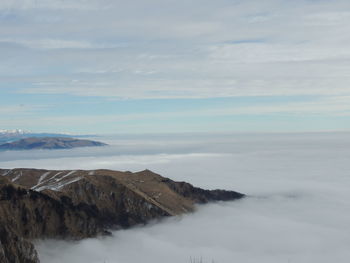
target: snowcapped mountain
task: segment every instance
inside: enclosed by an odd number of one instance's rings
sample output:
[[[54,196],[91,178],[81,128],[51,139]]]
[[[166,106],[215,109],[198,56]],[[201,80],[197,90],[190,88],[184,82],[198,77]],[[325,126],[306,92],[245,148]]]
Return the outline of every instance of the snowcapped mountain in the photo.
[[[4,129],[0,129],[0,135],[22,135],[27,133],[31,133],[30,131],[26,131],[21,129],[8,130]]]

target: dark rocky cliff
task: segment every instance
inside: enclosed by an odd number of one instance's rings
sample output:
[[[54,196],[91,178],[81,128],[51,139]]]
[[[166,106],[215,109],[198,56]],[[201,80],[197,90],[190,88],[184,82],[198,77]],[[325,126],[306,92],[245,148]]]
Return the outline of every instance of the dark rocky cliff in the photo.
[[[37,254],[30,240],[41,238],[51,238],[80,239],[108,233],[110,229],[126,228],[138,224],[144,224],[150,220],[193,211],[195,203],[203,203],[222,200],[232,200],[241,198],[245,195],[233,191],[215,190],[211,191],[198,188],[184,182],[176,182],[147,170],[136,173],[105,170],[84,171],[80,170],[72,171],[52,171],[31,169],[0,170],[0,223],[1,227],[0,262],[12,263],[27,262],[38,262]]]
[[[2,224],[0,226],[0,263],[10,263],[14,262],[27,263],[35,263],[39,262],[38,256],[33,244],[26,239],[22,237],[17,233],[9,228]]]

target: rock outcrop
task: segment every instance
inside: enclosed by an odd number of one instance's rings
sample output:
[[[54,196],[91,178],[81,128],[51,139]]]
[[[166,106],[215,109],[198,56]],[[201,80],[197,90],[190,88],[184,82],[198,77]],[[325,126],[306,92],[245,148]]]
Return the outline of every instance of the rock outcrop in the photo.
[[[8,170],[0,169],[0,262],[18,263],[27,262],[38,262],[37,254],[29,240],[43,238],[80,239],[108,233],[112,229],[126,228],[138,224],[144,224],[151,220],[168,216],[172,216],[193,211],[196,203],[203,203],[222,200],[232,200],[241,198],[245,195],[233,191],[215,190],[211,191],[198,188],[184,182],[176,182],[147,170],[135,173],[104,170],[85,171],[81,170],[67,171],[53,171],[33,169],[16,169]]]
[[[35,263],[39,262],[38,255],[35,249],[33,244],[24,238],[20,236],[12,230],[1,224],[0,227],[0,263],[10,263],[14,262],[27,263]]]

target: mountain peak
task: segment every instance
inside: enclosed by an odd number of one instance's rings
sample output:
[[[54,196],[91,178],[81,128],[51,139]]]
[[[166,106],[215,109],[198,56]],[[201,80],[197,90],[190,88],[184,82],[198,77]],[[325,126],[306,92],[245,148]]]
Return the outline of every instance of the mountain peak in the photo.
[[[0,129],[0,134],[18,135],[22,135],[25,134],[30,133],[32,132],[28,131],[20,129],[14,129],[10,130],[4,129]]]

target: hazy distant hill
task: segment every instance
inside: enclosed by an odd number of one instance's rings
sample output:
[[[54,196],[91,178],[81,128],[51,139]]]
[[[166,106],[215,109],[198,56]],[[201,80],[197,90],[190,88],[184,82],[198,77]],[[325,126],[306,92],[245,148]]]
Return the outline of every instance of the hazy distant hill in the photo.
[[[67,134],[51,133],[37,133],[29,131],[21,130],[22,129],[8,130],[0,129],[0,144],[11,142],[21,139],[27,138],[38,137],[77,137],[81,138],[82,137],[87,137],[84,135],[71,135]]]
[[[90,140],[80,139],[61,137],[33,137],[31,138],[26,138],[18,140],[13,142],[5,143],[0,145],[0,150],[22,150],[43,149],[69,149],[79,147],[105,146],[106,144],[99,142]]]

